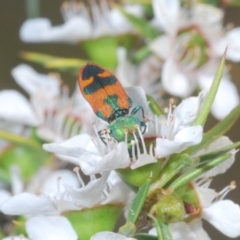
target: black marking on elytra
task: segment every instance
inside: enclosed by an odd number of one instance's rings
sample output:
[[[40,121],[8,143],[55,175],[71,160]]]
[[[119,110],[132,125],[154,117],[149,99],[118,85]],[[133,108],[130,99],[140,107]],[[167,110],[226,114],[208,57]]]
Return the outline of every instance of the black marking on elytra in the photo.
[[[103,70],[101,67],[88,63],[90,64],[87,64],[84,68],[82,72],[82,80],[88,80],[90,77],[95,76],[100,73],[104,72],[104,68]]]
[[[83,69],[82,76],[82,81],[87,80],[91,77],[95,78],[94,79],[93,82],[86,86],[83,90],[85,94],[91,94],[104,87],[110,85],[114,85],[118,80],[113,75],[106,77],[99,77],[98,74],[103,73],[105,70],[95,65],[91,65],[89,64]]]

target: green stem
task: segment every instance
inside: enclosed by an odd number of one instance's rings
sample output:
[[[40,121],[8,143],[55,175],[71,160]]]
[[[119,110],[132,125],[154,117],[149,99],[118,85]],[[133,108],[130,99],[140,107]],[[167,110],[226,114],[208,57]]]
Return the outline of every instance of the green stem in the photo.
[[[199,113],[197,118],[194,123],[194,125],[199,125],[204,126],[205,123],[211,108],[213,102],[217,93],[222,77],[224,69],[225,64],[226,50],[222,58],[218,68],[211,86],[209,91]]]
[[[42,150],[42,148],[40,144],[35,141],[32,140],[27,138],[20,135],[18,135],[0,130],[0,138],[11,142],[16,144],[23,145],[27,147],[33,148],[37,150]]]
[[[160,189],[168,182],[178,173],[184,168],[192,163],[192,160],[188,154],[182,154],[180,155],[176,155],[172,157],[168,160],[168,162],[161,172],[159,176],[159,180],[158,180],[152,184],[148,193],[147,200],[147,209],[151,207],[152,205],[156,203],[155,201],[157,200],[156,197],[158,194]]]
[[[28,18],[36,18],[40,16],[40,0],[25,0],[25,3],[27,15]]]
[[[221,156],[211,160],[203,164],[194,169],[192,169],[186,172],[179,177],[167,187],[174,190],[191,181],[195,179],[207,171],[220,164],[226,160],[230,157],[231,157],[231,154],[228,153]]]
[[[171,232],[168,225],[164,223],[158,221],[155,217],[150,214],[148,216],[152,219],[156,228],[158,237],[158,240],[173,240]]]

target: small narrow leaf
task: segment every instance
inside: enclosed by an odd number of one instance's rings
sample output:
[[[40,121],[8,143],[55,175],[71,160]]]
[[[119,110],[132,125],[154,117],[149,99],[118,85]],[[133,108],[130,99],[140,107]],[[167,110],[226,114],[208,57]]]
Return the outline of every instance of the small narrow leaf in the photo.
[[[202,140],[200,144],[197,145],[190,148],[188,152],[192,154],[196,152],[207,145],[208,145],[212,142],[217,138],[223,135],[232,127],[239,117],[240,115],[240,104],[234,108],[226,117],[211,129],[206,133],[204,135]]]
[[[158,238],[158,240],[173,240],[171,232],[168,225],[164,223],[160,222],[153,216],[149,214],[149,216],[153,221],[157,232]]]
[[[158,240],[158,238],[159,237],[155,236],[145,233],[140,233],[136,234],[132,237],[138,240]]]
[[[213,82],[209,91],[206,97],[202,107],[199,113],[197,118],[194,123],[195,125],[199,125],[204,126],[205,123],[211,108],[213,102],[217,93],[222,77],[225,64],[226,50],[222,58],[217,71],[214,78]]]
[[[159,180],[155,182],[151,185],[150,190],[148,196],[148,198],[152,199],[151,198],[150,196],[155,194],[155,191],[157,191],[161,188],[169,181],[178,173],[184,168],[192,163],[192,161],[191,157],[187,154],[181,154],[179,155],[175,155],[171,157],[166,165],[162,170],[159,176]]]
[[[33,149],[42,151],[42,149],[41,144],[31,139],[29,139],[20,135],[18,135],[0,130],[0,139],[3,139],[16,144],[23,146],[28,147]]]
[[[151,175],[139,189],[138,193],[136,195],[134,200],[133,201],[127,217],[127,222],[134,223],[135,223],[141,211],[143,205],[145,201],[149,188],[152,181],[152,177]]]
[[[200,163],[213,159],[220,156],[221,155],[225,154],[234,149],[238,148],[240,145],[240,141],[225,147],[217,151],[212,152],[202,155],[198,157],[200,161]]]
[[[150,186],[152,181],[152,176],[150,176],[140,188],[133,201],[130,208],[128,213],[127,220],[126,224],[119,228],[119,233],[125,236],[129,236],[134,234],[136,232],[136,228],[134,224],[137,220],[144,204]]]
[[[56,56],[52,56],[47,54],[43,54],[34,52],[21,52],[20,55],[23,59],[40,64],[49,69],[57,69],[61,71],[73,71],[77,72],[81,66],[82,66],[88,62],[88,60],[83,59],[69,58],[65,58]]]
[[[149,106],[151,110],[154,114],[158,116],[163,115],[164,115],[164,113],[160,106],[159,105],[151,96],[147,95],[147,101],[149,102]]]
[[[160,34],[157,29],[156,29],[150,25],[148,21],[144,19],[131,14],[125,11],[121,8],[120,7],[118,8],[125,17],[133,26],[138,32],[146,38],[152,40],[155,38],[160,35]]]
[[[145,46],[140,49],[133,55],[132,60],[133,63],[138,63],[142,61],[151,54],[151,52],[148,46]]]
[[[181,186],[195,179],[207,171],[220,164],[226,160],[230,157],[231,157],[231,154],[228,153],[214,159],[212,159],[200,165],[194,169],[192,169],[186,172],[179,177],[168,186],[167,187],[175,190],[176,189]]]

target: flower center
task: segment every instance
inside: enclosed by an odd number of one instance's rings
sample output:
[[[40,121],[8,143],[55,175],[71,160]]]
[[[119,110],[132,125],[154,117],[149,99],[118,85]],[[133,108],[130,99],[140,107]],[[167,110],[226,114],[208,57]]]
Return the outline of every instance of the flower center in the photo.
[[[189,70],[195,70],[199,68],[205,64],[208,61],[209,57],[209,45],[203,34],[197,26],[193,25],[188,27],[180,29],[178,32],[177,37],[177,43],[176,49],[178,53],[178,59],[181,64],[183,64],[186,70],[186,66]]]

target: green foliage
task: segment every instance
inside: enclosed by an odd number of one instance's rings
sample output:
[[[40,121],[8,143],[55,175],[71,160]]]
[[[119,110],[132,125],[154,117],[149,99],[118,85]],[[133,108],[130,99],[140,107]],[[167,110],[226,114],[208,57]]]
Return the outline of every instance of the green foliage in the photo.
[[[109,204],[107,205],[100,205],[96,207],[92,208],[87,208],[83,209],[80,211],[74,211],[65,213],[65,215],[71,223],[79,238],[79,239],[84,240],[89,240],[95,233],[103,231],[113,231],[116,223],[121,213],[123,207],[121,204],[117,205]]]
[[[33,52],[21,52],[20,55],[23,59],[28,60],[28,61],[37,63],[43,66],[48,69],[54,70],[58,70],[62,72],[68,72],[76,74],[81,66],[82,66],[88,62],[89,61],[84,59],[68,58],[64,58],[56,56],[45,54]]]
[[[225,63],[226,51],[219,65],[218,69],[216,73],[212,84],[210,89],[208,93],[201,109],[194,123],[195,125],[199,125],[204,126],[205,123],[211,108],[213,102],[217,93],[222,77],[224,69]]]
[[[152,40],[160,35],[160,34],[157,29],[156,29],[146,20],[140,17],[135,16],[125,11],[121,8],[118,8],[125,17],[133,26],[138,32],[140,34],[146,38],[150,40]]]

